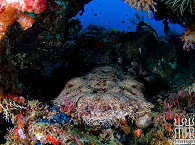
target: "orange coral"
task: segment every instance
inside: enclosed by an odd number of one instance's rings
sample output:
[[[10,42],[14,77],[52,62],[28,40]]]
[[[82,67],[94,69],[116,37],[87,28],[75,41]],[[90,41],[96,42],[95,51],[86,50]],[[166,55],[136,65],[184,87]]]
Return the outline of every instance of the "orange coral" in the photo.
[[[23,29],[25,30],[31,27],[34,22],[34,20],[29,16],[28,16],[21,12],[17,10],[17,9],[10,6],[6,7],[4,7],[4,9],[0,14],[0,41],[5,34],[6,34],[8,27],[14,23],[16,21],[20,24]]]
[[[141,7],[143,11],[148,10],[148,16],[151,17],[150,14],[150,6],[152,8],[155,13],[157,11],[154,6],[157,4],[152,0],[124,0],[125,3],[128,3],[131,8],[136,8],[138,11],[140,8]]]
[[[17,21],[21,26],[23,29],[24,30],[25,30],[31,27],[34,22],[34,21],[31,17],[24,14],[24,12],[27,12],[34,13],[38,14],[42,12],[46,9],[46,0],[1,0],[0,3],[0,41],[4,35],[5,35],[8,28],[11,25],[15,22]]]

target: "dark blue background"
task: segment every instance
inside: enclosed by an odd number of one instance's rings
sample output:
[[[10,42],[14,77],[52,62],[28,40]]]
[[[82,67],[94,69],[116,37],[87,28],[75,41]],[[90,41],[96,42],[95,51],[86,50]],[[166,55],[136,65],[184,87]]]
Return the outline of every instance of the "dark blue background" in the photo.
[[[153,19],[155,18],[149,18],[147,12],[148,11],[142,12],[142,10],[136,11],[136,9],[134,8],[130,8],[128,4],[123,2],[123,0],[93,0],[87,5],[85,5],[85,11],[83,15],[81,16],[78,14],[75,18],[80,20],[82,25],[84,29],[85,28],[90,24],[102,25],[103,26],[109,29],[115,30],[126,31],[135,31],[136,25],[139,21],[136,17],[136,12],[138,16],[139,14],[140,20],[143,20],[152,26],[160,35],[164,35],[163,29],[163,25],[162,21],[157,21]],[[184,32],[184,28],[177,24],[169,24],[169,26],[173,32],[176,32],[180,34]],[[152,12],[151,11],[151,16],[153,16]]]

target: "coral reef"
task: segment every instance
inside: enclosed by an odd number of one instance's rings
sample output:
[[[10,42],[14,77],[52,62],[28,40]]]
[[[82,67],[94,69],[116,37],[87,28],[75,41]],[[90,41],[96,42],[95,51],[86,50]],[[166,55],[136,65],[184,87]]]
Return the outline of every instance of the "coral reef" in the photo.
[[[169,144],[169,140],[173,138],[173,124],[174,118],[180,118],[188,112],[194,112],[194,85],[179,92],[173,97],[166,99],[167,95],[159,99],[145,91],[144,94],[150,97],[152,104],[146,101],[143,94],[143,89],[149,87],[148,91],[155,92],[158,86],[162,92],[161,80],[155,78],[154,72],[159,73],[162,79],[171,82],[175,81],[178,87],[182,82],[174,80],[174,76],[178,78],[178,72],[166,73],[168,77],[164,77],[166,72],[159,72],[169,70],[166,65],[178,70],[178,65],[176,61],[176,52],[171,50],[176,50],[175,45],[170,45],[169,41],[174,39],[165,40],[158,36],[154,29],[142,22],[137,28],[137,32],[126,32],[109,31],[94,26],[80,33],[79,22],[74,21],[68,25],[66,33],[70,33],[66,40],[58,36],[63,33],[57,31],[59,17],[62,17],[61,9],[56,6],[54,10],[55,14],[49,11],[46,17],[39,15],[40,20],[44,17],[44,25],[48,24],[42,32],[37,31],[37,25],[30,30],[20,34],[21,38],[15,39],[15,30],[13,26],[3,40],[8,43],[6,51],[1,54],[0,61],[1,66],[0,75],[0,111],[8,123],[13,123],[6,138],[6,144],[68,144],[95,144],[100,145],[125,144]],[[109,66],[101,67],[94,69],[86,75],[80,77],[72,78],[85,73],[92,67],[108,64],[118,63],[126,72],[121,71],[121,68]],[[9,95],[6,93],[17,94],[17,87],[26,86],[21,95],[29,99],[33,99],[37,98],[40,100],[28,101],[21,97]],[[156,108],[162,107],[163,109],[154,114],[152,108],[153,104],[162,99],[162,106],[157,103]],[[69,80],[61,94],[52,102],[48,102],[62,90],[65,80]],[[130,74],[134,75],[144,82],[144,86],[140,83]],[[39,102],[41,100],[50,103],[50,107]],[[185,40],[192,39],[186,36]],[[38,25],[42,27],[41,21]],[[50,10],[53,5],[50,3]],[[52,106],[54,101],[55,107]],[[193,60],[191,64],[195,64]],[[152,73],[151,76],[148,71]]]
[[[181,39],[184,43],[183,47],[185,48],[183,49],[188,51],[191,50],[194,46],[192,48],[193,38],[194,37],[190,37],[193,35],[195,21],[194,20],[194,16],[195,6],[194,8],[195,3],[194,1],[186,0],[162,0],[158,1],[154,0],[125,0],[123,1],[129,4],[131,8],[136,8],[138,11],[141,7],[143,11],[148,10],[148,15],[150,18],[150,13],[151,9],[153,11],[154,17],[156,20],[167,20],[169,19],[171,23],[177,23],[186,28],[186,30],[183,34],[181,38]]]
[[[35,144],[39,142],[42,144],[48,143],[50,142],[57,145],[60,143],[67,143],[67,140],[71,138],[70,137],[67,133],[63,126],[67,123],[68,123],[70,119],[64,114],[60,112],[55,108],[50,108],[46,105],[36,100],[30,101],[25,100],[26,104],[25,102],[25,107],[21,107],[24,105],[24,101],[22,105],[16,105],[17,100],[13,100],[10,103],[11,99],[2,98],[1,104],[1,108],[5,115],[6,119],[11,119],[11,120],[14,125],[14,127],[10,129],[6,138],[7,139],[6,144]]]
[[[77,117],[88,125],[93,126],[101,126],[108,127],[112,125],[118,126],[120,124],[120,120],[124,120],[128,118],[132,120],[139,120],[139,118],[149,114],[153,105],[145,100],[142,91],[143,85],[134,79],[130,76],[124,75],[120,69],[115,68],[111,66],[106,66],[104,67],[100,67],[93,70],[89,74],[85,76],[72,79],[66,83],[64,90],[61,93],[53,102],[57,106],[63,111],[66,104],[74,104],[76,110],[71,114]]]
[[[195,100],[194,95],[195,89],[195,85],[194,83],[189,86],[184,87],[179,90],[176,93],[172,93],[168,94],[171,95],[163,101],[159,106],[161,106],[161,112],[163,113],[159,113],[155,114],[154,124],[153,131],[156,133],[152,133],[151,138],[152,138],[150,144],[154,145],[161,144],[170,144],[170,145],[174,144],[174,140],[179,137],[179,139],[186,139],[190,136],[179,136],[175,137],[175,135],[177,135],[175,131],[177,127],[176,125],[181,125],[181,129],[186,129],[187,125],[182,125],[182,122],[184,122],[187,120],[194,120],[194,110]],[[190,127],[194,128],[194,123],[193,123],[189,125],[191,126]]]
[[[114,144],[121,145],[118,138],[113,134],[117,134],[114,130],[108,129],[102,132],[98,133],[98,136],[93,135],[89,132],[94,132],[87,129],[83,130],[83,125],[78,122],[70,118],[65,114],[61,112],[55,107],[50,107],[42,103],[37,100],[27,101],[25,109],[20,109],[18,113],[13,116],[15,116],[13,122],[14,127],[10,128],[6,137],[6,141],[5,145],[17,144],[18,145],[35,144],[39,145],[44,144],[63,145],[82,144],[95,144],[100,145],[105,143],[110,145]],[[8,111],[12,109],[8,107]]]

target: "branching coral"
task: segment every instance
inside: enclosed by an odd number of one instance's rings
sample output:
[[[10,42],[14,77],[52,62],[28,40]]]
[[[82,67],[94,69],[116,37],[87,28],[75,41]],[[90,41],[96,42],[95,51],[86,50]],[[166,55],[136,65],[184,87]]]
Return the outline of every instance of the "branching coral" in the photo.
[[[107,127],[111,125],[119,125],[121,119],[124,120],[128,118],[132,120],[138,120],[142,117],[148,114],[153,105],[146,101],[143,97],[142,88],[143,88],[142,84],[133,79],[132,77],[124,75],[119,69],[114,68],[110,66],[104,66],[106,67],[95,68],[92,72],[85,76],[79,78],[75,78],[67,82],[67,83],[64,89],[54,102],[54,104],[60,107],[60,108],[64,108],[66,104],[75,104],[76,110],[76,116],[87,124],[91,126],[102,126]],[[150,118],[144,117],[148,119]]]
[[[151,7],[153,11],[156,12],[157,10],[155,8],[156,2],[155,2],[152,0],[125,0],[123,1],[129,4],[131,8],[136,8],[138,11],[141,7],[143,11],[148,10],[148,16],[151,17],[150,14],[150,9]]]

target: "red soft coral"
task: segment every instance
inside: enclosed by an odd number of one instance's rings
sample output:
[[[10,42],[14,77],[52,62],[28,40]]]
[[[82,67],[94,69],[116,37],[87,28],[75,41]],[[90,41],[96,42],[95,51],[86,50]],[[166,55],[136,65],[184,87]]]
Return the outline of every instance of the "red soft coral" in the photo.
[[[10,6],[8,6],[4,11],[0,13],[0,41],[2,37],[6,34],[8,27],[14,23],[16,21],[20,24],[23,29],[24,30],[25,30],[31,27],[34,22],[34,20],[29,16],[28,16],[21,12],[17,10],[17,9]]]
[[[12,8],[13,7],[20,11],[25,12],[34,13],[38,14],[42,12],[46,9],[46,0],[2,0],[0,5],[8,6],[9,4]]]
[[[37,14],[43,12],[46,8],[46,0],[0,0],[0,40],[6,34],[8,27],[14,23],[16,21],[20,24],[23,29],[24,30],[25,30],[31,27],[34,22],[34,21],[32,18],[32,17],[25,15],[24,12],[36,13]]]

